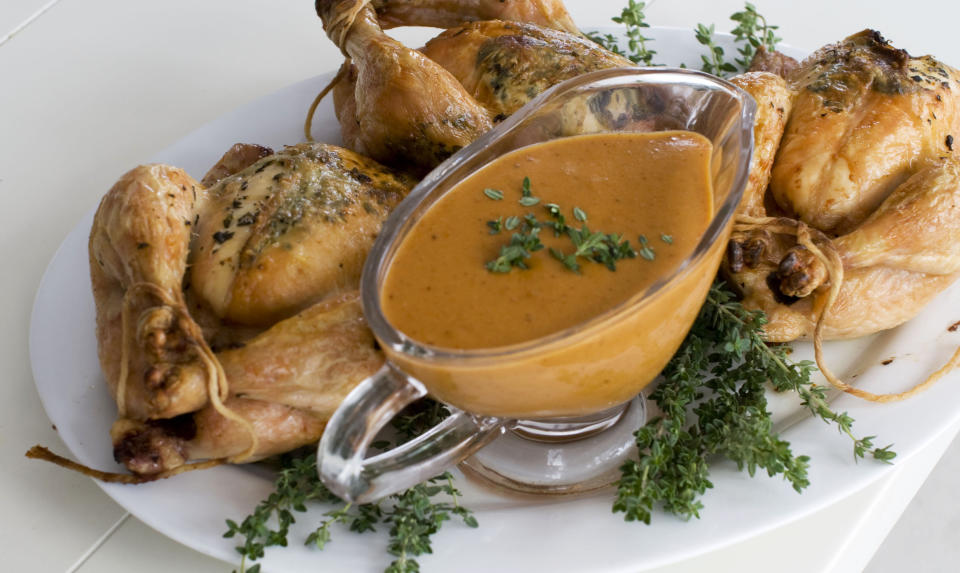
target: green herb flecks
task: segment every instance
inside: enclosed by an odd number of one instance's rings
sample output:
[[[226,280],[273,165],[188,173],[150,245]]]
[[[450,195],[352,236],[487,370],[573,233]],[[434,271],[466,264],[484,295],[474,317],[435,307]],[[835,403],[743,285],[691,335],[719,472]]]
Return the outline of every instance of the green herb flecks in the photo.
[[[621,241],[621,236],[617,234],[609,234],[599,231],[591,231],[585,223],[578,229],[568,226],[565,230],[576,248],[572,254],[566,255],[561,259],[565,266],[571,270],[579,273],[580,269],[577,259],[582,258],[602,264],[612,271],[616,271],[616,262],[623,259],[634,258],[638,255],[628,241]]]
[[[514,233],[509,243],[501,247],[500,254],[496,259],[487,262],[485,266],[490,272],[505,273],[510,272],[513,267],[528,269],[526,260],[530,258],[531,254],[543,248],[539,235],[540,227],[532,227],[523,232]]]
[[[654,251],[650,245],[648,239],[643,235],[638,236],[638,241],[640,245],[639,254],[641,257],[649,261],[655,260],[656,256]]]
[[[667,244],[672,244],[673,242],[673,237],[670,235],[661,233],[660,237],[662,242],[666,243]]]
[[[586,211],[575,205],[572,210],[575,219],[583,224],[579,229],[568,225],[559,205],[552,203],[542,205],[551,220],[539,221],[533,213],[528,213],[521,219],[516,216],[507,217],[506,222],[502,222],[503,217],[487,222],[495,235],[502,228],[512,230],[523,224],[521,231],[513,234],[508,244],[502,246],[498,258],[487,262],[485,266],[490,272],[509,273],[513,268],[528,269],[527,259],[535,252],[544,248],[539,236],[539,230],[544,227],[552,228],[556,237],[567,236],[576,248],[572,253],[565,253],[554,246],[549,249],[550,255],[572,271],[581,273],[580,259],[603,264],[612,271],[616,271],[616,261],[628,258],[635,258],[637,254],[628,241],[623,241],[621,235],[589,230]],[[541,203],[533,194],[529,177],[524,177],[521,187],[520,205],[531,206]]]
[[[504,226],[503,217],[499,217],[499,218],[495,220],[491,220],[486,222],[487,227],[490,229],[490,234],[499,234]]]
[[[561,208],[556,203],[549,203],[544,206],[553,221],[549,221],[545,224],[554,229],[554,235],[558,237],[566,233],[567,227],[565,217],[562,213]]]
[[[650,397],[663,413],[635,433],[640,459],[624,463],[613,510],[625,513],[625,519],[649,523],[655,506],[685,518],[698,517],[703,506],[699,497],[713,485],[709,480],[709,464],[712,456],[725,456],[753,476],[761,468],[770,476],[780,475],[799,492],[809,485],[807,477],[808,456],[794,455],[788,443],[774,433],[765,393],[767,382],[778,390],[790,389],[798,393],[804,406],[821,419],[834,424],[853,439],[856,459],[868,454],[885,463],[896,456],[889,447],[874,448],[872,442],[875,437],[855,438],[851,430],[852,420],[849,415],[832,411],[827,403],[824,388],[811,383],[812,364],[808,362],[789,363],[784,346],[768,346],[763,339],[764,313],[744,309],[721,283],[712,288],[691,331],[662,374],[663,378]]]

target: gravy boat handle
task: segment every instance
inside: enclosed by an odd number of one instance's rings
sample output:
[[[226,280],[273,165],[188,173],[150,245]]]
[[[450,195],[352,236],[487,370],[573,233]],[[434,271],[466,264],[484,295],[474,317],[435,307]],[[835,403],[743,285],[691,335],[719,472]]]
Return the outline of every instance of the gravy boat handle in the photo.
[[[508,426],[508,420],[486,416],[477,416],[452,408],[451,415],[423,434],[399,446],[368,458],[366,452],[381,429],[406,406],[427,395],[427,391],[422,384],[392,367],[387,363],[379,371],[359,384],[348,396],[330,419],[318,446],[317,459],[318,475],[326,487],[343,500],[356,503],[368,503],[416,485],[443,472],[468,457],[504,432]]]

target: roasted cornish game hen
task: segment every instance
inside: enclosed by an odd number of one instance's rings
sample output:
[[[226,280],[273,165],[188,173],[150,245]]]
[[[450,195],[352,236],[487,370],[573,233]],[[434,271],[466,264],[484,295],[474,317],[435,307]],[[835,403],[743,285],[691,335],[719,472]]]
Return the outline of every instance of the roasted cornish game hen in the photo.
[[[423,173],[466,145],[548,87],[592,70],[633,65],[628,59],[612,53],[577,33],[560,1],[544,0],[533,2],[486,0],[463,2],[423,0],[412,2],[385,0],[368,4],[352,0],[318,0],[316,6],[328,35],[348,58],[333,90],[334,104],[346,146],[400,169]],[[392,25],[433,25],[452,26],[419,51],[406,47],[383,33],[378,14],[383,14]],[[495,16],[502,19],[482,22],[481,18]]]
[[[122,177],[105,196],[95,216],[89,246],[100,364],[119,413],[111,432],[116,456],[135,476],[95,473],[103,479],[140,482],[225,462],[248,462],[315,442],[345,394],[382,365],[383,358],[363,318],[357,290],[362,263],[389,212],[423,174],[553,84],[588,71],[632,64],[581,36],[558,0],[317,0],[316,7],[327,33],[347,57],[333,88],[334,104],[348,150],[323,143],[302,143],[277,152],[254,145],[235,145],[199,183],[175,166],[139,166]],[[952,151],[960,123],[958,72],[930,57],[914,58],[867,30],[818,51],[799,64],[778,53],[759,52],[752,71],[731,80],[758,100],[751,173],[723,270],[748,306],[768,313],[767,338],[774,342],[813,337],[819,353],[821,339],[859,336],[901,324],[960,275],[960,162]],[[418,51],[387,37],[382,29],[400,25],[429,25],[448,28]]]
[[[813,53],[785,79],[769,73],[755,72],[733,79],[758,99],[760,111],[755,129],[756,149],[750,184],[740,210],[742,223],[733,239],[727,267],[732,281],[743,291],[746,303],[768,313],[767,337],[773,342],[812,336],[831,283],[842,282],[823,322],[823,338],[851,338],[904,323],[954,280],[960,270],[960,163],[953,151],[953,133],[960,133],[960,74],[929,56],[915,58],[893,47],[874,31],[865,31]],[[815,246],[833,252],[842,265],[835,265],[833,278],[823,260],[796,240],[797,222],[807,229]]]
[[[756,153],[724,267],[729,281],[742,292],[745,306],[765,311],[769,321],[765,328],[767,340],[780,342],[812,337],[819,366],[828,380],[844,390],[871,400],[886,401],[905,398],[933,382],[948,368],[960,364],[959,350],[945,367],[913,389],[896,394],[878,395],[848,386],[833,375],[822,359],[822,340],[857,337],[894,327],[908,320],[960,276],[960,159],[953,153],[954,133],[960,133],[960,73],[929,56],[915,58],[891,45],[875,31],[866,30],[817,51],[798,66],[784,65],[783,58],[765,59],[786,78],[759,70],[732,80],[757,98],[759,111],[755,128]]]
[[[97,307],[97,330],[101,366],[118,406],[118,419],[111,430],[117,459],[140,475],[169,474],[190,459],[254,460],[318,440],[324,424],[348,391],[382,364],[382,358],[362,317],[357,291],[362,262],[389,211],[405,196],[413,181],[343,148],[318,143],[294,145],[276,153],[254,146],[234,146],[204,179],[208,189],[177,168],[159,165],[136,168],[124,176],[104,198],[96,214],[90,240],[91,275]]]

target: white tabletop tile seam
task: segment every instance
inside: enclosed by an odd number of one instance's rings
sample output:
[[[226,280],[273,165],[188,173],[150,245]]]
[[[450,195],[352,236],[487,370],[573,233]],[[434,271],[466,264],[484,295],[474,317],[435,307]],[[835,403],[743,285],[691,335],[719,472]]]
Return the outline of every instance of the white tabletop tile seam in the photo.
[[[74,564],[67,569],[65,573],[77,573],[84,564],[98,551],[104,546],[107,542],[124,524],[132,515],[128,512],[124,512],[124,514],[98,538],[87,550],[82,553]]]
[[[50,0],[49,2],[40,8],[33,14],[27,18],[21,23],[16,26],[9,32],[0,38],[0,46],[2,46],[13,38],[17,34],[24,30],[28,26],[38,19],[55,5],[62,0]]]

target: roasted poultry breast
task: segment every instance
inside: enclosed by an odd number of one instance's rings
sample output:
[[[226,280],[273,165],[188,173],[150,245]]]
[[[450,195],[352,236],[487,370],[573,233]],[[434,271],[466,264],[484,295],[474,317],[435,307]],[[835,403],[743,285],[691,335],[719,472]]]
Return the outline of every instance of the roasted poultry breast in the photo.
[[[819,321],[823,338],[852,338],[890,328],[907,321],[960,274],[960,161],[953,152],[953,134],[960,133],[959,72],[927,55],[919,59],[893,47],[875,31],[866,30],[818,50],[782,77],[765,71],[749,73],[732,80],[757,98],[759,111],[755,131],[755,154],[749,184],[739,212],[741,221],[731,242],[726,267],[728,279],[743,292],[745,304],[767,312],[766,334],[771,342],[813,337]],[[811,237],[805,246],[797,239],[798,230]]]
[[[343,397],[384,361],[363,319],[357,289],[362,263],[386,216],[422,175],[552,85],[591,70],[633,65],[582,36],[559,1],[550,0],[316,0],[325,31],[347,58],[332,87],[334,106],[346,148],[307,142],[276,152],[256,145],[236,145],[198,182],[178,168],[162,165],[141,166],[124,175],[103,199],[94,220],[89,247],[100,363],[119,412],[111,432],[116,459],[142,479],[165,477],[196,466],[188,461],[248,462],[315,442]],[[958,72],[930,57],[912,58],[869,30],[819,50],[801,63],[761,50],[752,71],[731,80],[758,100],[751,174],[722,271],[751,307],[767,312],[770,341],[858,336],[903,323],[960,274],[960,165],[953,154],[953,136],[958,127]],[[383,32],[397,25],[427,25],[447,28],[420,50],[409,49]]]

